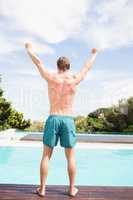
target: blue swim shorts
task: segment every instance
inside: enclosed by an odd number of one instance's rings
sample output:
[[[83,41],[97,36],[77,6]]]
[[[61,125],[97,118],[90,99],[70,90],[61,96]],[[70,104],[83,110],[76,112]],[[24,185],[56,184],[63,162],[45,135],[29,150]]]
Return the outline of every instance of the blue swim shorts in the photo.
[[[47,119],[45,125],[43,135],[43,144],[44,144],[52,148],[57,145],[59,138],[60,140],[60,145],[63,147],[67,148],[71,148],[75,146],[77,140],[76,133],[76,129],[74,121],[74,118],[71,116],[63,115],[51,114]]]

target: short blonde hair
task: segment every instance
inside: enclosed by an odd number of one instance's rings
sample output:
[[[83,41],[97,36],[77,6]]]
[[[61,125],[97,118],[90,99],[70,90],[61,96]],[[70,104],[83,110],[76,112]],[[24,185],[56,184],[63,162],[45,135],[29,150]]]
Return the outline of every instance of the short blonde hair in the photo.
[[[61,56],[63,57],[59,57],[57,61],[57,66],[59,70],[64,71],[71,69],[70,68],[70,62],[68,58]]]

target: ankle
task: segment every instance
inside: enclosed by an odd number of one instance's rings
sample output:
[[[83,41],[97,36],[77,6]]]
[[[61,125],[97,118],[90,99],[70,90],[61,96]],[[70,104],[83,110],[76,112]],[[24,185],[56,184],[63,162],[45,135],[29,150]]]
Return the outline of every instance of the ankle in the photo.
[[[70,186],[69,187],[70,191],[71,190],[75,189],[75,187],[76,186],[72,185]]]
[[[41,186],[40,184],[40,189],[43,190],[45,190],[45,186]]]

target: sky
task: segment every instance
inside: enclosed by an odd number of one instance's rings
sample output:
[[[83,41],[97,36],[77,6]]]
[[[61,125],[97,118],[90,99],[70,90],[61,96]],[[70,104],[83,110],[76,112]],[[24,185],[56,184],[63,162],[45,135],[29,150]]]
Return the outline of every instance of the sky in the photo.
[[[88,73],[85,79],[81,83],[78,88],[74,103],[73,112],[74,116],[81,115],[85,115],[101,107],[107,107],[118,103],[119,99],[127,98],[133,95],[133,19],[133,0],[77,0],[58,0],[54,1],[40,0],[0,0],[0,73],[2,76],[2,81],[1,85],[4,91],[4,96],[11,102],[13,107],[18,111],[23,112],[25,119],[42,120],[49,115],[49,105],[47,91],[47,85],[46,80],[42,79],[36,67],[31,61],[24,47],[25,42],[32,42],[34,51],[43,60],[44,64],[51,72],[56,70],[56,62],[59,56],[64,56],[68,57],[71,63],[71,69],[72,73],[77,73],[84,65],[91,55],[91,49],[94,47],[101,49],[93,66]]]

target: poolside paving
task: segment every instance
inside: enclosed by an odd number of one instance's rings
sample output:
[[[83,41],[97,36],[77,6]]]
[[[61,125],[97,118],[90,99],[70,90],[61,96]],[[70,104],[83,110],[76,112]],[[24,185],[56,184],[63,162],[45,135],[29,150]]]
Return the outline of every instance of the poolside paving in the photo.
[[[77,186],[79,189],[79,193],[75,196],[77,197],[71,197],[66,194],[66,190],[67,188],[66,186],[50,185],[46,186],[46,196],[44,197],[39,197],[35,192],[35,191],[38,186],[38,185],[17,184],[0,184],[0,200],[39,200],[43,199],[48,200],[65,200],[69,199],[80,200],[133,200],[133,187],[129,187],[101,186]]]

